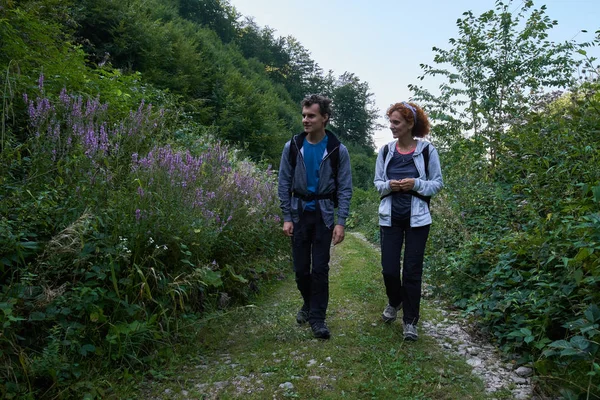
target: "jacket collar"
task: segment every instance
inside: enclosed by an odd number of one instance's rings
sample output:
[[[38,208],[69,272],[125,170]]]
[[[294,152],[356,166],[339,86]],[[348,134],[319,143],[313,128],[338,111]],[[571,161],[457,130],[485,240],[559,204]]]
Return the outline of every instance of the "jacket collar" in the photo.
[[[426,146],[430,144],[430,142],[426,140],[422,139],[417,139],[417,145],[415,149],[415,153],[413,154],[417,155],[421,153]],[[396,140],[392,141],[387,144],[388,148],[389,151],[393,154],[396,144]]]
[[[340,146],[341,142],[339,140],[333,132],[325,128],[325,132],[328,138],[327,149],[327,153],[331,153],[335,149]],[[298,149],[302,148],[304,140],[308,134],[304,131],[294,137],[296,145],[297,145]]]

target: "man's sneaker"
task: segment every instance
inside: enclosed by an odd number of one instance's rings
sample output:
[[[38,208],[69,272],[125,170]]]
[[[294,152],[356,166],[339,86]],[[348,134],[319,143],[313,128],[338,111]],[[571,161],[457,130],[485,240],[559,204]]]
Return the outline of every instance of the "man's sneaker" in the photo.
[[[383,321],[387,323],[390,323],[397,319],[397,314],[398,308],[401,306],[395,307],[394,307],[388,304],[385,308],[382,314]]]
[[[303,324],[307,322],[309,318],[309,311],[303,308],[299,310],[296,316],[296,320],[298,324]]]
[[[329,339],[331,335],[329,330],[325,322],[324,321],[322,322],[315,322],[311,324],[311,328],[313,332],[315,338],[324,339]]]
[[[416,341],[418,338],[417,328],[416,325],[403,322],[403,325],[404,339],[408,341]]]

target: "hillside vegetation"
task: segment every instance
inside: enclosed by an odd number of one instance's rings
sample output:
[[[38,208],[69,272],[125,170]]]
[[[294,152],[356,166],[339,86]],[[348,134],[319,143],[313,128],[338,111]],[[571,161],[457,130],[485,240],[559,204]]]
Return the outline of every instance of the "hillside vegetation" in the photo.
[[[0,2],[0,66],[2,70],[2,103],[0,175],[0,312],[1,396],[39,398],[99,396],[101,387],[90,380],[98,371],[144,369],[167,354],[172,345],[190,339],[190,327],[207,312],[242,302],[268,282],[288,270],[288,241],[282,236],[274,173],[285,141],[301,130],[299,101],[310,92],[323,92],[338,100],[334,131],[351,144],[357,157],[353,168],[372,170],[373,150],[370,135],[376,115],[368,85],[349,71],[337,77],[324,73],[295,38],[276,38],[273,32],[242,18],[226,1],[101,1],[9,0]],[[361,120],[343,110],[365,110]],[[371,172],[364,174],[363,187],[368,188]]]

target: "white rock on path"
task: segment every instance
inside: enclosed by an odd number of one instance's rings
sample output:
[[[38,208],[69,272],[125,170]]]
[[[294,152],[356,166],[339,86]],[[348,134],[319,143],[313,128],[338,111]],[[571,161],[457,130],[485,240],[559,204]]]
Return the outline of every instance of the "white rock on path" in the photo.
[[[290,382],[286,382],[279,385],[279,388],[287,390],[292,390],[294,389],[294,385]]]
[[[522,367],[515,370],[511,363],[502,362],[494,346],[477,340],[469,335],[459,324],[463,322],[458,313],[446,312],[444,321],[433,324],[427,321],[422,322],[424,333],[428,334],[443,348],[464,358],[469,365],[473,367],[473,373],[481,378],[484,382],[488,393],[492,393],[503,389],[511,391],[511,398],[518,399],[532,399],[533,391],[530,380],[523,378],[533,373],[532,368]],[[443,304],[436,300],[432,301],[436,308],[441,309]]]
[[[517,368],[515,372],[518,376],[523,377],[528,377],[532,375],[533,373],[533,369],[528,367],[524,367],[522,366],[518,368]]]

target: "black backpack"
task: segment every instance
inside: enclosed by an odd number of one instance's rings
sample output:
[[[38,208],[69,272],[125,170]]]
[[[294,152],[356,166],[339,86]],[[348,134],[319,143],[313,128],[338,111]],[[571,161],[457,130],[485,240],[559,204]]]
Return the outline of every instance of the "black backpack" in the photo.
[[[429,156],[429,144],[423,149],[422,153],[424,160],[425,170],[426,176],[427,178],[429,174],[428,170]],[[427,203],[428,208],[430,204],[431,196],[424,196],[420,194],[415,191],[411,190],[411,191],[407,192],[414,196],[419,198]],[[383,156],[384,164],[389,152],[389,146],[386,144],[383,150]],[[393,193],[389,193],[389,195],[381,196],[381,200],[382,199],[392,194]]]
[[[338,183],[337,181],[339,166],[339,147],[337,147],[329,154],[335,185],[334,193],[315,195],[317,194],[304,195],[292,192],[292,196],[300,198],[307,202],[312,200],[329,199],[333,201],[335,209],[338,207],[338,202],[337,187]],[[303,142],[294,144],[296,136],[290,140],[289,155],[289,162],[292,169],[292,177],[294,176],[298,151],[302,146]]]

